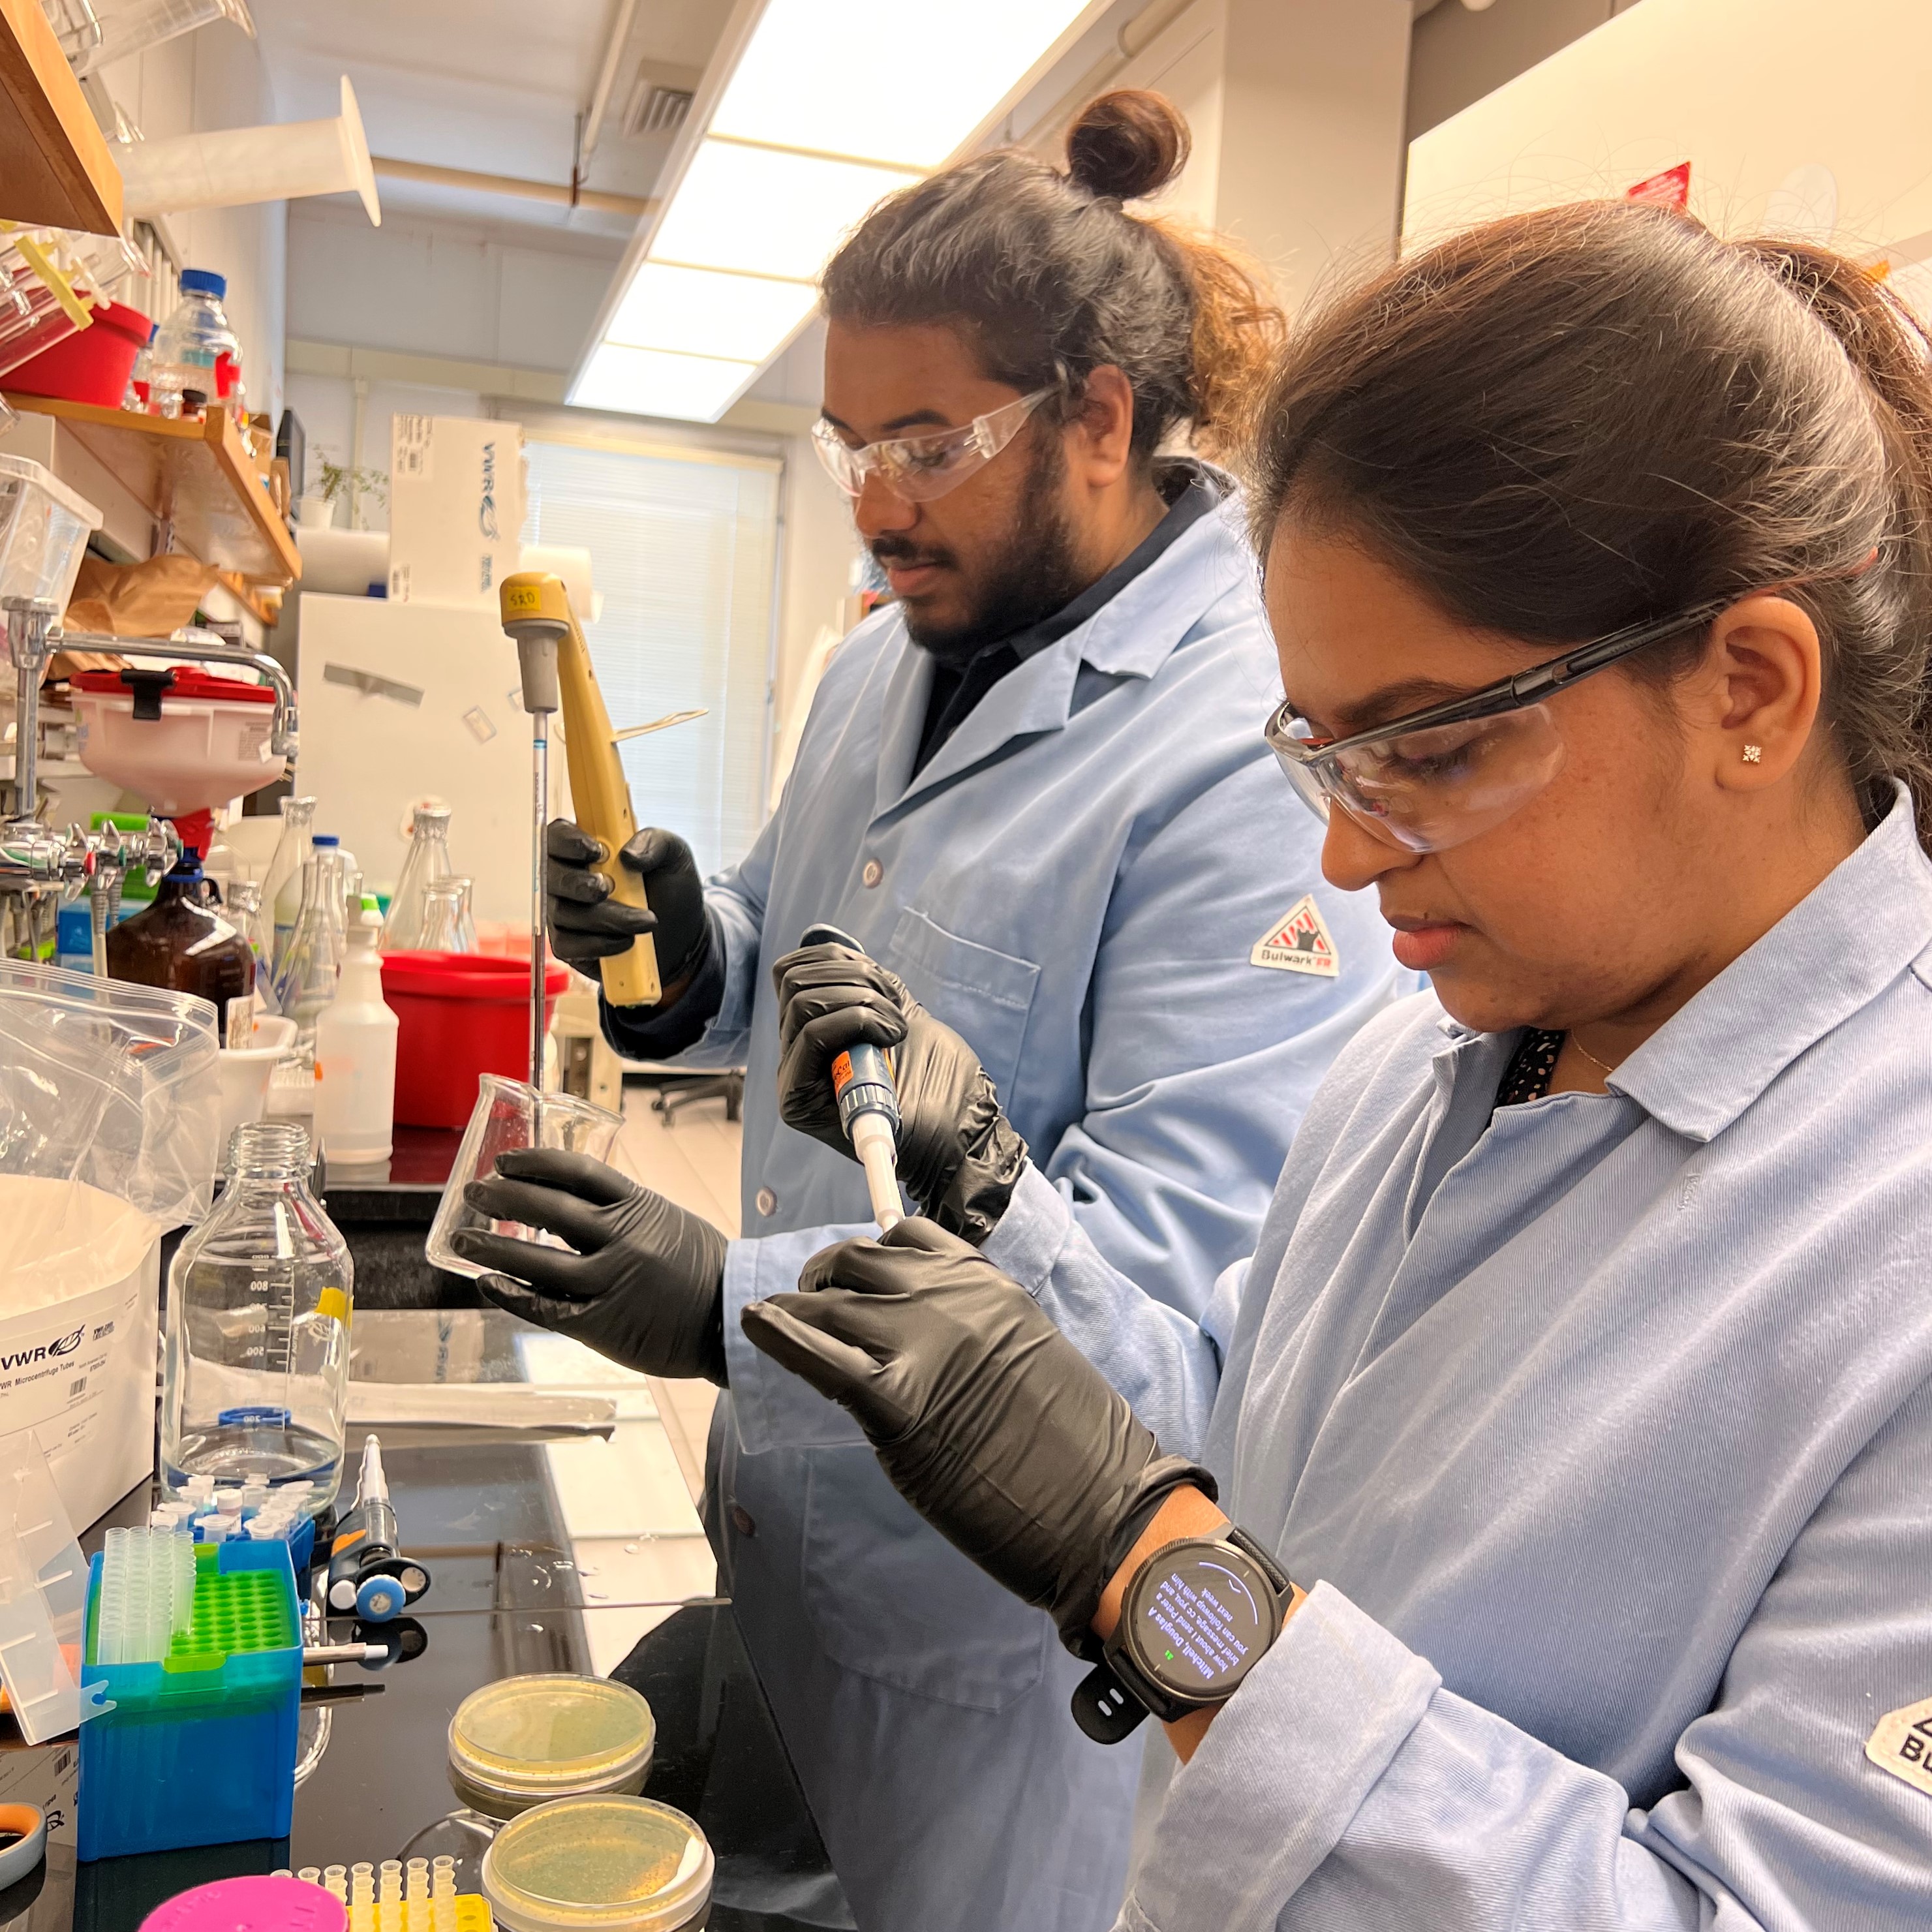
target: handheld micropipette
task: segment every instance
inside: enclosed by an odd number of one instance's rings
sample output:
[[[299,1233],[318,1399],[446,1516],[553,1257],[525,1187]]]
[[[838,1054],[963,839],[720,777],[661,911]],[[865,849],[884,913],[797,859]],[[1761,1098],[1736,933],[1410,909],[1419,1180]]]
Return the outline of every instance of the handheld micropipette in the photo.
[[[874,1214],[883,1232],[904,1217],[896,1172],[897,1140],[900,1118],[890,1055],[878,1047],[860,1042],[842,1052],[832,1063],[832,1082],[841,1123],[864,1170]],[[856,939],[827,922],[810,926],[801,937],[800,946],[836,944],[862,954],[865,950]]]
[[[378,1437],[372,1434],[366,1438],[355,1506],[341,1520],[331,1546],[327,1599],[329,1610],[339,1614],[356,1613],[368,1623],[380,1623],[394,1618],[428,1591],[430,1579],[424,1565],[401,1553],[398,1527],[387,1486]]]

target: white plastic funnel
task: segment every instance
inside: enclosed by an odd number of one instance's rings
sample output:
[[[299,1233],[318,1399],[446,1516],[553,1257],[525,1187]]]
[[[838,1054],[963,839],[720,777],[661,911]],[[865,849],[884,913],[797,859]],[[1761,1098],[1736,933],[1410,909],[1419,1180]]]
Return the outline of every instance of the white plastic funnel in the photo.
[[[125,212],[134,218],[354,190],[359,194],[373,224],[380,226],[380,208],[366,137],[350,82],[345,75],[340,80],[341,115],[337,118],[218,131],[136,142],[116,150],[124,184]]]

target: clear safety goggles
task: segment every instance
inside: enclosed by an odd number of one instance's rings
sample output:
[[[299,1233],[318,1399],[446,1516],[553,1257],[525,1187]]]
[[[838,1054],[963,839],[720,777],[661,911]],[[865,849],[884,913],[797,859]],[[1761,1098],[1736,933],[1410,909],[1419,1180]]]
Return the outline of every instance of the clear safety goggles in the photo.
[[[966,425],[920,435],[884,440],[856,447],[847,444],[832,424],[822,419],[812,428],[812,440],[824,467],[844,493],[856,500],[874,472],[891,493],[908,501],[928,501],[948,493],[992,460],[1010,444],[1035,410],[1057,390],[1049,385],[974,418]]]
[[[1299,796],[1324,823],[1337,805],[1384,842],[1416,851],[1440,851],[1468,841],[1508,817],[1551,782],[1565,760],[1564,739],[1546,700],[1648,646],[1679,638],[1708,623],[1736,600],[1730,597],[1668,618],[1609,634],[1469,694],[1425,708],[1372,730],[1339,740],[1319,738],[1289,700],[1270,717],[1264,735]]]

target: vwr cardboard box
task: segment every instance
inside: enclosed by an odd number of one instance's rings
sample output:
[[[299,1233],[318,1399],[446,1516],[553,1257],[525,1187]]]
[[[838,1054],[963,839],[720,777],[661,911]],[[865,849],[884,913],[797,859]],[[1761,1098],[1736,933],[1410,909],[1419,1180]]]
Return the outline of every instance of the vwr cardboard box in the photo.
[[[522,428],[515,422],[398,414],[393,418],[390,487],[389,600],[496,611],[501,579],[518,568],[525,494]]]

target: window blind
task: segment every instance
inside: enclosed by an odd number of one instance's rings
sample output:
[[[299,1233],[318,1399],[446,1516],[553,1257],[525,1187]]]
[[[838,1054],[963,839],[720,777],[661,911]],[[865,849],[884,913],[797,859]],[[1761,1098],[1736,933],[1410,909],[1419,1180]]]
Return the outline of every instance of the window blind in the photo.
[[[638,824],[662,825],[687,838],[704,873],[741,858],[763,822],[779,469],[771,460],[693,458],[532,440],[526,446],[528,482],[525,542],[586,548],[602,607],[596,620],[579,612],[614,725],[620,730],[677,710],[704,707],[706,716],[620,747]]]

